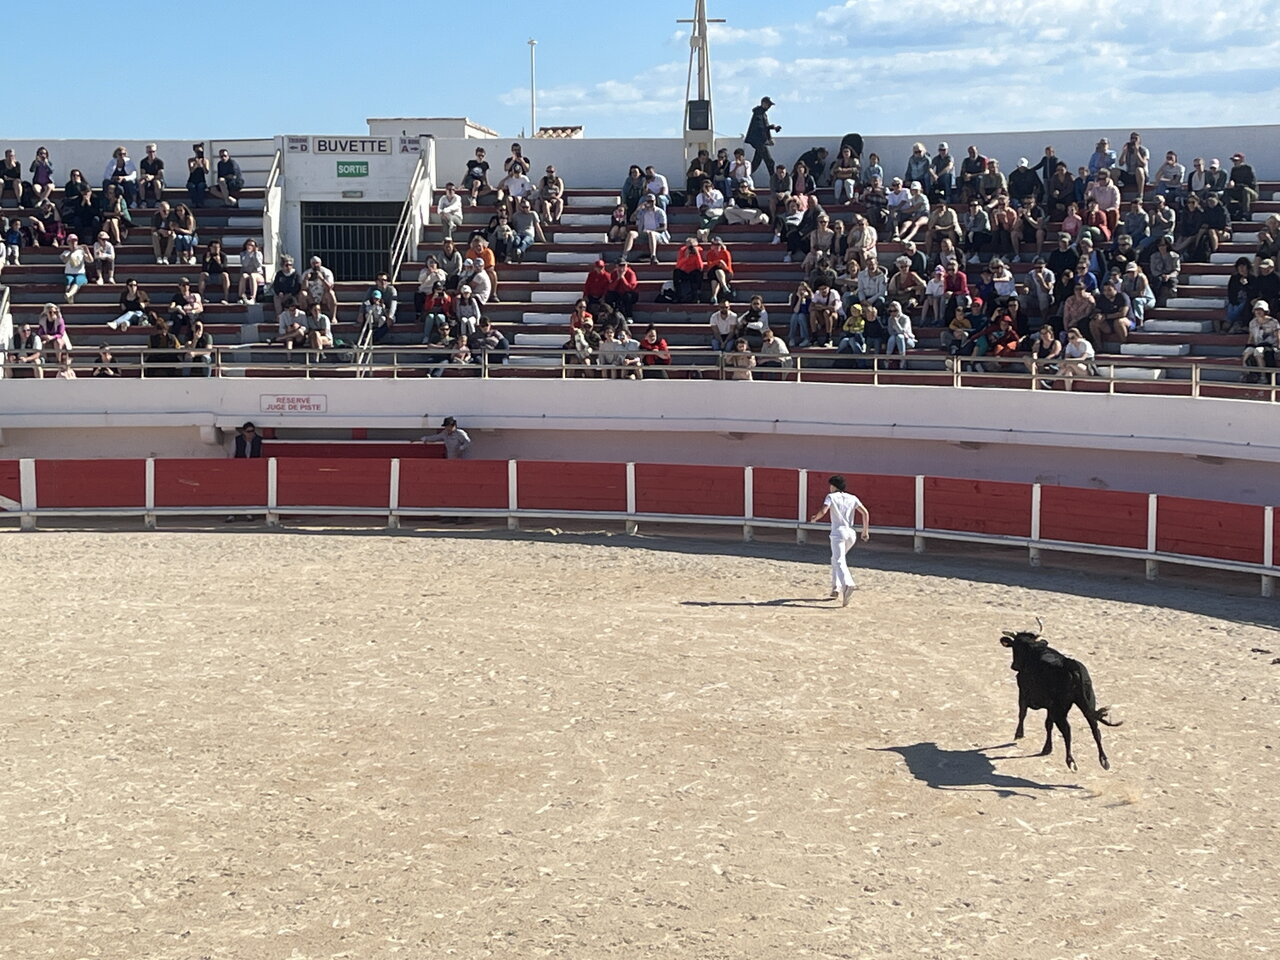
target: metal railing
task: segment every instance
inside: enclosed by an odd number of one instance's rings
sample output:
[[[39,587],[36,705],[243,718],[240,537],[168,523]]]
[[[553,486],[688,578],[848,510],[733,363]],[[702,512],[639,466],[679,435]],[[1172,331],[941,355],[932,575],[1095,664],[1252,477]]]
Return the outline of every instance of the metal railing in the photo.
[[[281,254],[282,214],[283,189],[280,183],[282,168],[282,152],[277,148],[267,176],[264,195],[263,218],[263,254],[265,277],[268,283],[272,280]]]
[[[0,349],[8,349],[12,343],[13,329],[12,317],[10,310],[10,290],[8,286],[0,284]],[[8,371],[0,368],[0,377],[8,375]]]
[[[341,345],[317,351],[302,347],[291,348],[261,342],[210,347],[208,362],[193,361],[186,351],[135,346],[112,347],[112,362],[120,375],[149,378],[187,375],[325,378],[371,376],[402,378],[451,375],[492,379],[514,377],[603,380],[622,379],[751,380],[756,382],[849,384],[1065,391],[1069,387],[1081,392],[1116,394],[1151,394],[1280,402],[1280,369],[1239,367],[1236,381],[1205,379],[1200,364],[1174,360],[1127,358],[1113,365],[1105,359],[1092,371],[1084,364],[1069,377],[1061,361],[1043,362],[1027,358],[959,357],[940,370],[937,357],[919,358],[870,354],[802,354],[763,360],[753,353],[756,365],[748,370],[735,365],[734,353],[676,347],[671,365],[643,365],[641,350],[627,350],[627,362],[602,366],[595,355],[584,361],[570,347],[510,345],[500,350],[478,351],[466,362],[445,347],[426,345]],[[31,376],[34,369],[47,378],[55,374],[61,350],[46,348],[40,364],[17,362],[11,352],[5,365],[5,376]],[[90,346],[69,350],[76,376],[91,375],[99,352]],[[1243,379],[1255,371],[1258,383]]]
[[[433,164],[432,150],[433,142],[429,141],[426,149],[419,153],[410,181],[405,201],[388,254],[388,274],[394,284],[404,262],[408,259],[410,252],[416,249],[422,230],[429,218],[430,202],[434,186],[431,171]]]

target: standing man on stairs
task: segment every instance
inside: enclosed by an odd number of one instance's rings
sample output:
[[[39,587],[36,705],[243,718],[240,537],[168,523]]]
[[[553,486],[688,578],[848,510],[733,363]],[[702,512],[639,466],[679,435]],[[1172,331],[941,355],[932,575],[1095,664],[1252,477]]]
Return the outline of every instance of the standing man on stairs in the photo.
[[[775,165],[769,147],[773,145],[772,132],[781,132],[781,126],[770,124],[768,117],[768,109],[774,105],[774,101],[766,95],[757,107],[753,108],[751,117],[744,141],[754,149],[751,165],[752,175],[762,163],[768,171],[773,171]]]

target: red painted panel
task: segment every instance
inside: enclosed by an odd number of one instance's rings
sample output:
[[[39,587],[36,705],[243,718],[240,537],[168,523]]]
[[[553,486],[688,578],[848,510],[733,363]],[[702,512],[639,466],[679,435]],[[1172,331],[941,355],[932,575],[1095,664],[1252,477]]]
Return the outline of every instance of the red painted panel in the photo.
[[[265,507],[267,503],[267,459],[178,459],[174,460],[157,460],[155,464],[155,499],[157,507]]]
[[[872,525],[877,526],[913,529],[915,524],[915,480],[914,476],[844,473],[848,490],[862,500],[870,513]],[[820,509],[829,489],[828,479],[833,472],[810,470],[808,474],[808,503],[806,520]]]
[[[1273,566],[1280,567],[1280,508],[1273,508]]]
[[[36,486],[37,506],[45,508],[145,507],[145,461],[140,459],[126,460],[39,460],[36,464]]]
[[[1030,536],[1031,484],[948,478],[925,478],[924,502],[925,526],[932,529],[950,530],[1000,536]]]
[[[626,466],[622,463],[522,461],[518,463],[517,487],[519,508],[528,509],[602,511],[625,511],[627,501],[626,490]]]
[[[19,509],[21,500],[20,471],[19,460],[5,460],[0,462],[0,511],[8,509]],[[6,507],[6,502],[10,503]]]
[[[262,457],[289,458],[332,459],[362,458],[443,459],[445,454],[443,444],[412,444],[401,442],[306,442],[268,441],[263,444]]]
[[[344,459],[337,460],[284,458],[277,461],[277,503],[282,508],[292,506],[387,507],[389,500],[390,460]]]
[[[439,507],[505,509],[508,505],[508,463],[504,460],[412,460],[401,463],[400,505],[406,507],[428,508]]]
[[[1143,549],[1147,546],[1148,495],[1140,493],[1049,485],[1041,488],[1041,537],[1048,540]]]
[[[1175,497],[1159,496],[1157,503],[1157,551],[1260,564],[1263,559],[1263,523],[1265,512],[1263,507]]]
[[[712,516],[742,516],[744,512],[744,473],[742,467],[676,465],[672,464],[636,464],[636,504],[638,512]]]
[[[799,471],[795,469],[757,467],[753,469],[753,515],[762,518],[797,520]]]

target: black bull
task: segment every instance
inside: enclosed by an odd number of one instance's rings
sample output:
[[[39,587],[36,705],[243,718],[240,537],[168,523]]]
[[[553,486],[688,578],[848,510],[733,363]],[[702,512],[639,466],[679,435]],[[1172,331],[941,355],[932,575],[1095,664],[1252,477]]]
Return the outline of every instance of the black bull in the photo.
[[[1025,715],[1029,709],[1046,709],[1046,738],[1041,756],[1052,754],[1052,727],[1057,726],[1065,743],[1067,764],[1072,770],[1077,769],[1071,747],[1071,732],[1067,717],[1072,706],[1078,707],[1091,728],[1098,750],[1099,762],[1104,769],[1109,769],[1109,760],[1104,752],[1099,723],[1118,728],[1122,723],[1106,719],[1109,707],[1097,708],[1091,677],[1083,664],[1056,651],[1035,633],[1004,631],[1000,643],[1013,651],[1012,669],[1017,672],[1019,696],[1019,714],[1015,738],[1023,738]]]

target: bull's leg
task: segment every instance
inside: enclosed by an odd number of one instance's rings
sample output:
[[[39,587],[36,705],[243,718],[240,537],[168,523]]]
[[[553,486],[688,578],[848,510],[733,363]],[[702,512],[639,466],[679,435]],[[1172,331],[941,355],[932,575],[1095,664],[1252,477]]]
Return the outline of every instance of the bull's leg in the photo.
[[[1053,721],[1051,711],[1046,711],[1045,725],[1046,733],[1046,737],[1044,745],[1040,753],[1041,756],[1046,756],[1051,754],[1052,750],[1052,743]]]
[[[1077,769],[1071,749],[1071,732],[1067,717],[1065,710],[1055,721],[1062,735],[1064,741],[1066,754],[1066,759],[1068,767],[1073,770]]]
[[[1103,769],[1109,769],[1109,761],[1104,751],[1099,724],[1095,715],[1082,709],[1093,734],[1098,750],[1099,761]]]
[[[1025,697],[1020,690],[1019,695],[1019,710],[1018,723],[1014,735],[1015,739],[1019,739],[1023,738],[1025,734],[1024,727],[1025,718],[1028,708]]]

